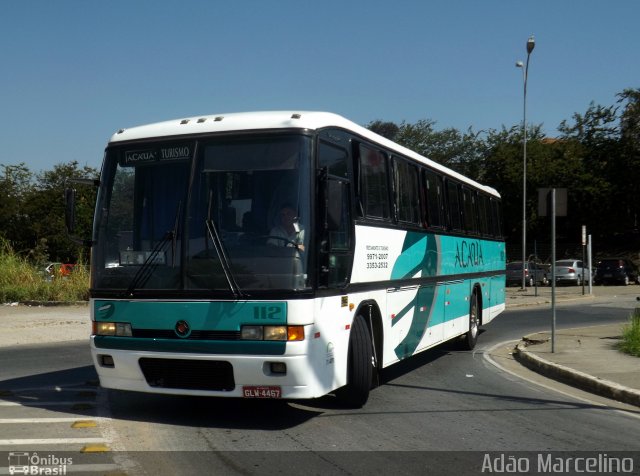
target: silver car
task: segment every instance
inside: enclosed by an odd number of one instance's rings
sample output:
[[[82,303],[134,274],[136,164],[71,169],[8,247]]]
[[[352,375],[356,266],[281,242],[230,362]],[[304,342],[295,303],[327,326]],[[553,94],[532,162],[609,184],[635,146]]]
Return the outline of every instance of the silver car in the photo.
[[[556,261],[555,266],[555,278],[557,284],[567,284],[582,285],[584,276],[584,283],[589,283],[589,273],[588,268],[584,268],[582,260],[572,259],[566,259],[562,260]]]

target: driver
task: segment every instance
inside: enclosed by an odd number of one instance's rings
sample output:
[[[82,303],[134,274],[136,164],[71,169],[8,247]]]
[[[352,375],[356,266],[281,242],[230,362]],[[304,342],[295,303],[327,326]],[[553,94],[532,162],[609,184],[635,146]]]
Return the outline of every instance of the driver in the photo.
[[[271,238],[268,239],[267,244],[277,246],[295,247],[300,251],[304,251],[304,230],[299,225],[297,219],[297,214],[292,206],[286,204],[280,209],[278,216],[278,224],[272,228],[269,234]]]

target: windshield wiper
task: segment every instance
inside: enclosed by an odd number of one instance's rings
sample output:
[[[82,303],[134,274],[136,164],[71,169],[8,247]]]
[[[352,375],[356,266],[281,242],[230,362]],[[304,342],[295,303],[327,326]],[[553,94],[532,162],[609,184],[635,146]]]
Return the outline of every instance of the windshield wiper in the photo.
[[[171,267],[175,267],[175,260],[179,222],[179,218],[182,206],[182,201],[179,201],[174,222],[174,226],[172,230],[168,230],[158,243],[154,247],[136,273],[125,293],[129,296],[132,296],[134,290],[145,285],[152,275],[156,267],[158,266],[157,257],[162,252],[169,241],[172,241],[172,256]]]
[[[170,240],[175,240],[176,230],[169,230],[163,237],[154,247],[136,273],[125,293],[129,296],[132,296],[134,290],[145,285],[152,275],[155,269],[158,265],[156,258],[164,249],[167,244]]]
[[[217,254],[226,279],[229,287],[235,298],[236,299],[243,297],[243,294],[233,276],[230,266],[230,262],[218,233],[217,228],[212,219],[209,218],[205,220],[206,227]]]

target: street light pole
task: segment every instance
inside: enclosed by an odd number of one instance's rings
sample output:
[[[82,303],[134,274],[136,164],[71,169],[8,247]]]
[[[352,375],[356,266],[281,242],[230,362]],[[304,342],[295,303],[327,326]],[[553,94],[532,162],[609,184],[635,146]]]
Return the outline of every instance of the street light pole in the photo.
[[[529,62],[531,53],[535,46],[535,41],[533,35],[529,37],[526,45],[527,55],[526,65],[521,61],[516,62],[516,67],[523,68],[523,84],[524,88],[523,95],[523,193],[522,216],[522,290],[526,290],[526,265],[527,261],[526,248],[526,186],[527,160],[527,139],[526,116],[526,106],[527,84]]]

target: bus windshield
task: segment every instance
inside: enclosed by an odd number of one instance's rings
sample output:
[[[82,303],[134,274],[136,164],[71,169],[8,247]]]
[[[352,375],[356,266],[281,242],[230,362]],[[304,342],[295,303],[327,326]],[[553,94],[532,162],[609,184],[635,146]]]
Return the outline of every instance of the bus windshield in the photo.
[[[228,292],[236,297],[258,290],[302,290],[310,286],[307,276],[311,178],[310,168],[311,138],[299,135],[227,137],[215,140],[180,142],[154,142],[109,148],[105,159],[94,230],[96,241],[92,263],[94,289],[120,291],[131,294],[141,291],[205,291]]]

